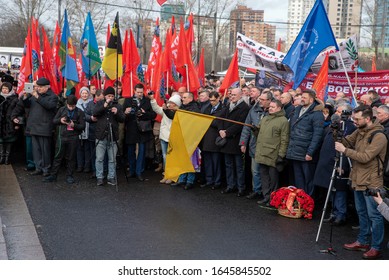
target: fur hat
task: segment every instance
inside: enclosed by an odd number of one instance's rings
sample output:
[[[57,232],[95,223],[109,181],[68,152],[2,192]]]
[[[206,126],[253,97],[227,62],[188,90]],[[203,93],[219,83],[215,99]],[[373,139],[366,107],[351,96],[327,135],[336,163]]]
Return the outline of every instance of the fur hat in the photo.
[[[179,95],[175,95],[171,97],[170,98],[168,101],[169,102],[171,102],[175,104],[179,107],[180,107],[182,103],[181,101],[181,97]]]

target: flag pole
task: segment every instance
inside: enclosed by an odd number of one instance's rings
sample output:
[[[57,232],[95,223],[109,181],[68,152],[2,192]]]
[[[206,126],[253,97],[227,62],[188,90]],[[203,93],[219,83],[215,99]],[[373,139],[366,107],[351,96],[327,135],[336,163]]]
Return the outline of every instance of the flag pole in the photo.
[[[88,76],[88,84],[90,87],[91,81],[91,71],[90,70],[91,60],[89,55],[88,60],[89,62],[88,73],[89,71]]]
[[[190,87],[189,72],[188,74],[189,71],[188,66],[186,63],[184,66],[186,69],[187,83],[187,89],[188,93],[190,91]]]
[[[131,86],[130,90],[130,94],[132,92],[131,96],[135,95],[134,94],[133,87],[134,89],[133,84],[133,78],[132,71],[131,69],[130,76],[130,88]]]
[[[118,56],[118,46],[119,46],[118,42],[117,42],[119,38],[118,37],[117,35],[116,44],[116,79],[115,84],[116,82],[115,91],[115,99],[119,98],[118,97],[118,59],[119,61]],[[117,25],[119,25],[119,12],[117,12],[117,16],[118,20]],[[118,26],[117,27],[118,29]]]
[[[356,104],[357,104],[357,100],[355,96],[354,90],[351,83],[350,78],[347,72],[347,70],[345,66],[343,58],[340,51],[339,50],[339,55],[343,68],[344,69],[347,80],[352,94],[352,98],[353,98]]]
[[[169,71],[167,71],[167,75],[166,82],[167,80],[166,85],[166,93],[169,94],[168,90],[169,86]],[[165,95],[166,97],[166,94]]]

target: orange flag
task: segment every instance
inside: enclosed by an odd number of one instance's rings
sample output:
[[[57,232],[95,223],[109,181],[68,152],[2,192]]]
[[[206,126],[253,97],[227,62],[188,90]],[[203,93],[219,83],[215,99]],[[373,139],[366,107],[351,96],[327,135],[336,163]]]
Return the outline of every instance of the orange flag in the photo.
[[[231,61],[228,69],[224,79],[220,88],[219,87],[219,92],[223,94],[232,86],[236,83],[236,87],[239,87],[239,83],[240,79],[239,77],[238,58],[238,49],[236,49],[233,57]]]
[[[372,70],[370,71],[374,72],[377,71],[376,66],[376,56],[374,55],[372,59]]]
[[[316,78],[312,87],[312,88],[316,90],[316,94],[317,98],[323,101],[324,101],[325,90],[328,83],[328,70],[329,56],[327,52],[324,62],[323,60],[323,62],[322,66]]]

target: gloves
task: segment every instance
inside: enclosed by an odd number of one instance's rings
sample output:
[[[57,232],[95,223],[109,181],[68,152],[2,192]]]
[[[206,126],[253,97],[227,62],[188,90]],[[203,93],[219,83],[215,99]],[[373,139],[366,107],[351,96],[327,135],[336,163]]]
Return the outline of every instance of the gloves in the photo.
[[[259,132],[259,128],[258,127],[253,125],[253,126],[250,127],[250,128],[252,132],[255,137],[258,137]]]

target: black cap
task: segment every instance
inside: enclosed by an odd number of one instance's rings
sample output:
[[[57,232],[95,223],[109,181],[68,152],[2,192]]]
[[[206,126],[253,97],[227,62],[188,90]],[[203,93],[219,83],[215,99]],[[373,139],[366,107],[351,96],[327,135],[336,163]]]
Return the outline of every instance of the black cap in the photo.
[[[50,85],[50,81],[46,78],[42,77],[43,78],[39,78],[36,82],[37,85],[42,86]]]
[[[1,77],[1,81],[3,82],[7,82],[12,84],[14,82],[14,78],[10,75],[5,74],[5,75]]]
[[[108,87],[104,90],[104,94],[103,92],[104,96],[105,96],[110,94],[115,95],[115,91],[113,87]]]

